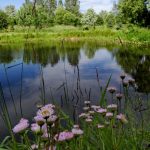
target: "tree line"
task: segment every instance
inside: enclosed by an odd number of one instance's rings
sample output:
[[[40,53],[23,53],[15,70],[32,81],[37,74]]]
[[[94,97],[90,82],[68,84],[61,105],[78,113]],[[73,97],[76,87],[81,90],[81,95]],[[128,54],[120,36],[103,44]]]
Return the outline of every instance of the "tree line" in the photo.
[[[85,29],[91,26],[94,27],[97,25],[105,25],[109,27],[114,27],[119,28],[124,24],[134,24],[140,26],[149,27],[150,25],[150,0],[120,0],[117,4],[114,0],[113,9],[109,12],[105,11],[101,11],[98,15],[93,9],[88,9],[86,13],[81,13],[80,10],[80,4],[79,0],[65,0],[65,2],[61,0],[25,0],[25,1],[21,7],[17,10],[14,5],[9,5],[5,7],[6,8],[0,10],[0,29],[9,28],[13,29],[15,25],[26,26],[30,27],[31,26],[35,26],[36,28],[40,28],[52,26],[57,24],[60,25],[66,25],[81,26],[81,25],[85,27]]]

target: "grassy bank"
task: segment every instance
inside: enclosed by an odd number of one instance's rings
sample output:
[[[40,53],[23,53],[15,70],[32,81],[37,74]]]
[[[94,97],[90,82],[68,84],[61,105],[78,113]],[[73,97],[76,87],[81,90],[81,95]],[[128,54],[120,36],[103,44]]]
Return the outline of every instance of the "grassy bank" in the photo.
[[[11,43],[29,42],[46,41],[53,41],[51,40],[60,41],[80,41],[89,40],[98,41],[102,43],[114,43],[124,45],[128,44],[141,45],[149,46],[150,44],[150,30],[142,28],[133,27],[127,28],[123,28],[119,30],[107,28],[105,27],[96,27],[95,29],[83,30],[84,29],[80,27],[64,26],[55,26],[53,27],[40,29],[36,29],[32,27],[28,28],[16,27],[13,31],[9,30],[3,31],[0,34],[0,44]]]
[[[114,87],[109,87],[111,75],[105,86],[101,91],[99,102],[99,105],[93,105],[90,99],[84,100],[82,96],[76,104],[78,106],[83,105],[81,113],[77,113],[78,107],[75,108],[75,117],[74,121],[66,114],[63,112],[61,107],[54,100],[54,104],[49,104],[45,105],[45,100],[43,101],[44,103],[38,106],[38,109],[32,122],[26,119],[22,118],[16,126],[11,126],[11,120],[9,117],[9,112],[5,103],[4,96],[0,97],[1,99],[0,103],[3,109],[4,119],[6,125],[10,130],[10,136],[5,138],[0,144],[0,149],[3,150],[58,150],[131,150],[148,150],[150,142],[149,118],[149,99],[146,101],[139,98],[136,88],[135,80],[128,77],[122,74],[120,79],[120,92]],[[111,105],[108,104],[108,99],[106,98],[109,94],[111,98]],[[71,99],[68,99],[70,97],[65,97],[68,103],[72,103]],[[81,80],[77,79],[79,83],[80,88],[80,81]],[[81,93],[77,93],[79,97]],[[99,77],[98,73],[96,77]],[[131,93],[129,92],[134,91]]]

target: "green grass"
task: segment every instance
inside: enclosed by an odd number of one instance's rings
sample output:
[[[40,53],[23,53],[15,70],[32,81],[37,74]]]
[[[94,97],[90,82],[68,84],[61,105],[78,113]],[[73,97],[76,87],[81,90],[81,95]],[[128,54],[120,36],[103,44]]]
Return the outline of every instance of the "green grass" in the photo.
[[[148,29],[135,27],[125,28],[125,27],[119,30],[107,28],[105,27],[97,27],[94,29],[85,30],[84,31],[82,27],[64,26],[55,26],[53,27],[40,29],[36,29],[33,27],[28,28],[26,27],[15,27],[14,31],[9,31],[5,30],[0,33],[0,44],[9,43],[32,42],[43,41],[48,41],[55,40],[53,41],[67,40],[72,41],[87,40],[91,41],[91,40],[95,41],[95,40],[100,42],[103,43],[113,43],[125,45],[128,44],[140,45],[144,45],[149,46],[150,44],[150,32]]]

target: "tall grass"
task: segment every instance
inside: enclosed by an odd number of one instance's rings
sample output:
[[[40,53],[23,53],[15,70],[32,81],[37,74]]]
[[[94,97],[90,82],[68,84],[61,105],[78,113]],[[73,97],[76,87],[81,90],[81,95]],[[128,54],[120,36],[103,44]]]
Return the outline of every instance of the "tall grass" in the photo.
[[[17,28],[12,32],[4,32],[0,33],[0,43],[7,43],[26,42],[40,41],[59,40],[74,40],[72,41],[81,40],[88,40],[94,39],[92,40],[97,40],[100,42],[116,43],[119,44],[123,43],[124,44],[128,44],[133,43],[136,45],[144,45],[149,46],[150,42],[150,32],[148,29],[135,27],[129,28],[125,27],[119,30],[107,28],[105,27],[96,27],[96,29],[83,30],[81,27],[63,26],[53,26],[55,27],[45,28],[39,30],[32,28],[28,29]],[[120,39],[121,41],[121,43],[120,43]]]
[[[111,75],[107,82],[105,87],[103,87],[101,91],[98,70],[95,75],[97,79],[98,85],[100,89],[100,96],[99,105],[93,106],[91,99],[91,89],[87,90],[82,88],[80,81],[80,68],[77,66],[74,73],[76,77],[76,84],[75,88],[72,93],[67,84],[67,76],[65,71],[65,79],[63,84],[59,86],[56,90],[63,88],[64,92],[62,98],[63,105],[65,105],[64,102],[69,103],[73,103],[74,111],[73,119],[64,113],[55,100],[55,107],[49,108],[48,111],[54,108],[55,114],[58,118],[53,122],[49,124],[44,116],[47,110],[46,106],[37,108],[39,112],[43,111],[41,114],[45,120],[46,131],[49,135],[45,137],[41,136],[45,131],[42,130],[43,125],[35,132],[33,129],[31,130],[28,122],[24,121],[25,125],[27,122],[28,127],[23,128],[19,129],[14,133],[19,135],[20,140],[16,139],[14,134],[12,131],[11,118],[10,118],[6,102],[4,97],[3,90],[0,83],[1,99],[0,104],[4,121],[8,128],[10,132],[11,137],[12,141],[6,138],[2,143],[0,147],[7,149],[21,150],[32,149],[33,144],[36,144],[38,150],[45,150],[49,149],[54,150],[55,146],[57,150],[100,150],[131,150],[129,149],[138,150],[143,150],[149,148],[150,135],[148,123],[150,121],[145,119],[149,110],[149,103],[141,99],[136,89],[136,85],[134,80],[130,80],[126,77],[125,79],[120,80],[120,89],[117,90],[113,87],[108,87],[111,80]],[[79,135],[74,134],[74,138],[70,138],[70,140],[65,139],[61,142],[56,140],[55,135],[59,136],[62,132],[67,130],[71,134],[70,132],[73,127],[73,124],[78,124],[83,131],[83,134]],[[41,72],[42,89],[45,89],[43,70]],[[119,99],[115,96],[115,92],[123,93],[123,97]],[[79,116],[79,107],[81,103],[83,106],[83,113]],[[114,105],[109,105],[107,95],[111,95],[110,99]],[[43,106],[47,102],[44,100],[45,96],[42,96]],[[118,114],[124,114],[118,119]],[[53,97],[52,92],[51,93],[51,97]],[[36,123],[39,125],[37,120]],[[21,126],[23,125],[20,121]],[[116,103],[118,105],[116,108]],[[107,117],[107,113],[109,114]]]

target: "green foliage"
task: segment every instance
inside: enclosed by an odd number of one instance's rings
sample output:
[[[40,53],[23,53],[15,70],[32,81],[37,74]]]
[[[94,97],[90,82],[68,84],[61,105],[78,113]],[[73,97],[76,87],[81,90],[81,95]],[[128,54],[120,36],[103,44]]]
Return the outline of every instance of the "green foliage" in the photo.
[[[17,20],[19,25],[28,26],[30,26],[34,24],[34,18],[32,12],[32,10],[33,8],[31,3],[25,3],[19,10],[17,14]]]
[[[111,13],[109,13],[106,18],[105,22],[106,22],[107,27],[111,27],[110,28],[114,26],[116,24],[116,20],[115,16]]]
[[[8,17],[5,12],[4,13],[1,9],[0,11],[0,29],[2,29],[7,28],[8,24],[7,17]]]
[[[81,19],[81,23],[84,25],[92,27],[95,27],[97,20],[98,19],[96,14],[94,10],[92,9],[88,9],[86,13],[85,13]]]
[[[64,20],[64,15],[68,12],[63,8],[65,7],[60,6],[56,9],[55,14],[55,23],[58,24],[63,24]]]
[[[66,25],[75,25],[76,26],[78,24],[79,20],[76,15],[70,12],[66,12],[66,13],[63,18],[63,23]]]
[[[6,13],[8,17],[7,20],[8,20],[8,24],[13,28],[13,27],[16,23],[16,11],[15,6],[11,5],[9,5],[5,7],[5,13]]]
[[[148,13],[146,6],[144,2],[146,1],[144,0],[120,0],[119,3],[118,7],[119,11],[119,16],[122,20],[123,23],[131,23],[141,25],[149,25],[148,21],[150,18],[150,13]]]
[[[50,23],[49,19],[50,19],[48,14],[46,13],[46,9],[43,7],[39,5],[37,6],[36,17],[34,19],[34,23],[36,27],[40,27],[40,28],[44,26],[48,26],[49,22]]]
[[[96,25],[103,25],[104,23],[104,22],[103,18],[99,15],[97,15],[97,18]]]
[[[58,0],[58,6],[63,6],[63,4],[62,0]]]
[[[79,1],[77,0],[65,0],[65,6],[66,10],[67,10],[75,14],[79,14],[79,7],[80,9]]]

